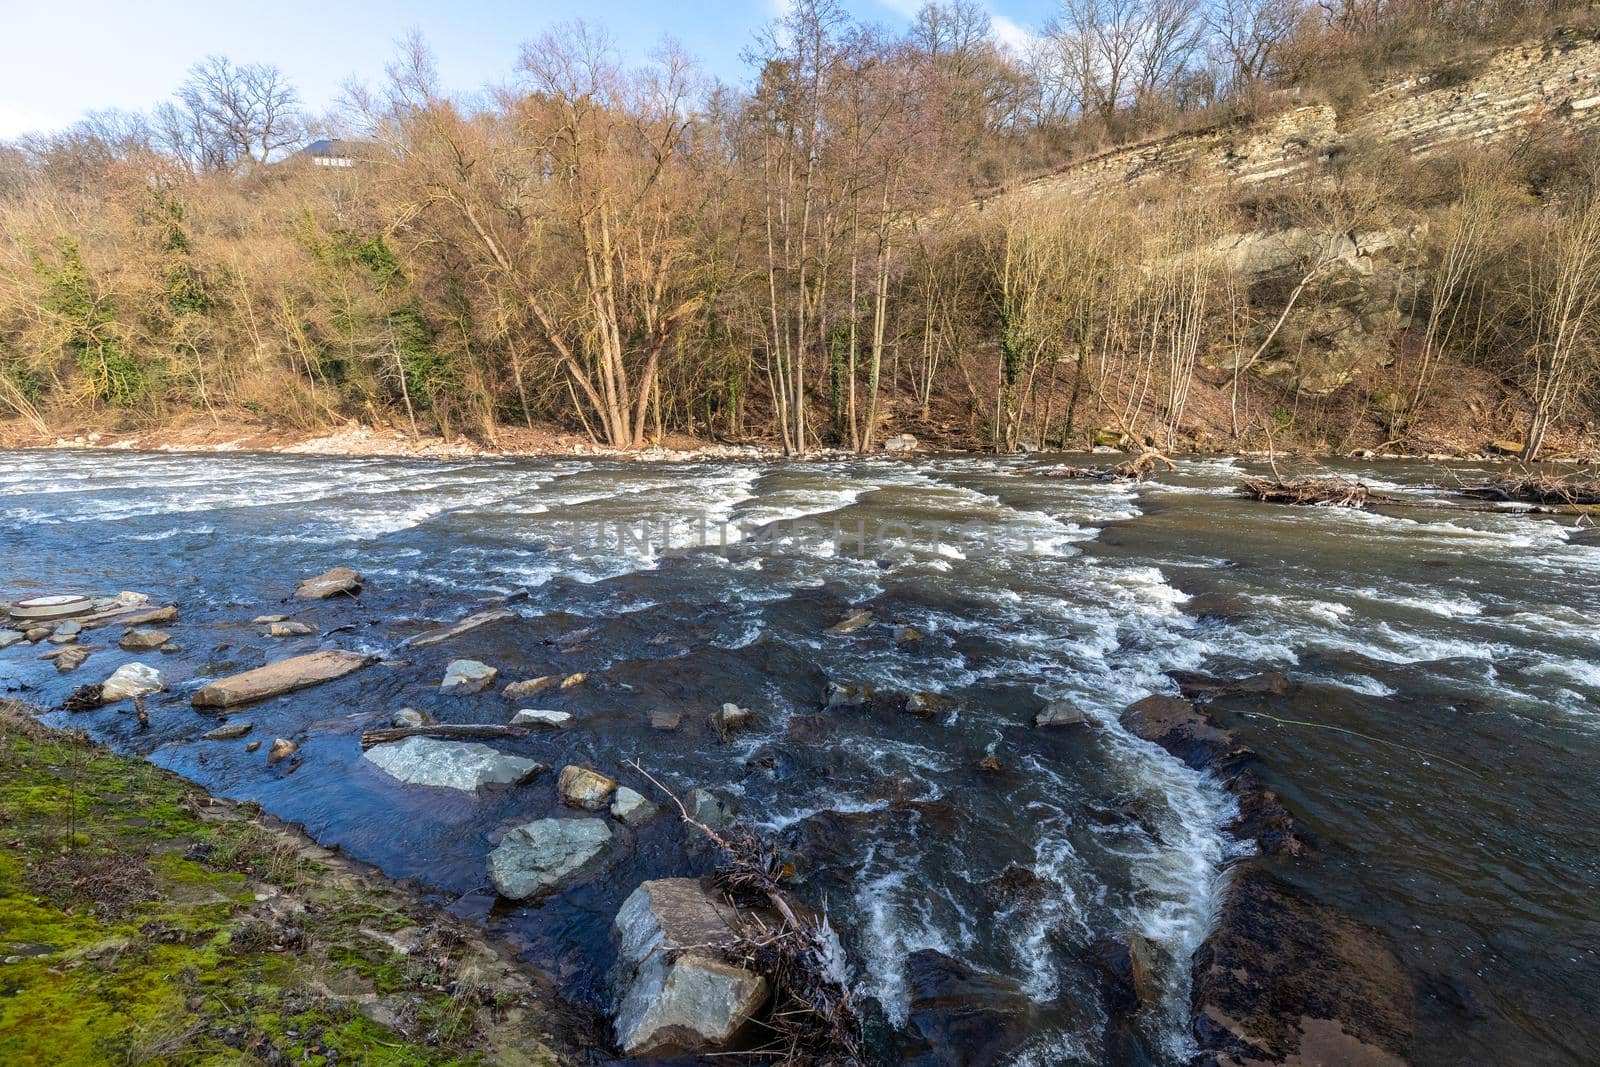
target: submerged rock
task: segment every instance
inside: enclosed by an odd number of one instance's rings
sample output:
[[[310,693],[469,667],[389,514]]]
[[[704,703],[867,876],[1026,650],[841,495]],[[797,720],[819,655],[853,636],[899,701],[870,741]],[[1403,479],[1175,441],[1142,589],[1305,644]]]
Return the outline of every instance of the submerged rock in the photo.
[[[80,667],[90,656],[91,650],[85,646],[75,645],[63,649],[54,656],[54,664],[59,673],[68,673]]]
[[[691,818],[713,829],[720,829],[730,824],[734,813],[730,804],[708,789],[696,788],[689,791],[683,798],[684,806]]]
[[[896,645],[903,646],[921,641],[925,635],[913,625],[897,625],[894,630],[893,637]]]
[[[557,685],[558,679],[554,676],[543,676],[535,678],[511,683],[504,688],[503,694],[507,699],[515,701],[537,694]]]
[[[101,691],[101,703],[108,704],[160,692],[166,688],[165,676],[159,670],[140,663],[130,663],[118,668],[103,685]]]
[[[522,709],[515,712],[510,725],[562,729],[570,728],[575,722],[574,716],[569,712],[541,709]]]
[[[956,705],[955,699],[947,695],[933,692],[919,691],[911,694],[906,698],[905,712],[920,718],[930,718],[938,714],[948,711]]]
[[[478,693],[489,687],[498,676],[498,670],[478,661],[462,659],[449,662],[441,686],[442,693],[458,695],[468,695]]]
[[[335,567],[319,576],[301,581],[294,595],[296,599],[307,600],[320,600],[342,595],[354,596],[360,593],[362,586],[362,578],[356,571],[345,567]]]
[[[658,807],[638,792],[625,786],[619,786],[610,805],[610,813],[626,825],[635,826],[646,821],[657,813]]]
[[[733,703],[724,703],[713,718],[713,723],[720,733],[726,738],[749,725],[754,717],[750,709],[741,707]]]
[[[313,635],[317,633],[316,629],[308,624],[295,620],[287,620],[269,624],[266,631],[267,636],[275,638],[283,638]]]
[[[715,957],[715,946],[731,942],[739,928],[738,914],[709,895],[695,879],[647,880],[626,899],[612,924],[618,947],[614,1019],[616,1041],[625,1055],[638,1058],[659,1058],[720,1052],[735,1047],[745,1028],[767,1000],[768,988],[764,977]]]
[[[872,686],[863,684],[847,684],[829,681],[826,690],[826,706],[830,708],[837,707],[856,707],[870,703],[876,695]]]
[[[671,708],[658,708],[651,711],[650,724],[652,729],[664,732],[672,732],[678,730],[681,724],[682,714],[680,710]]]
[[[197,692],[192,699],[193,706],[224,708],[249,703],[343,677],[372,662],[372,657],[362,653],[338,650],[326,650],[276,662],[251,671],[210,683]]]
[[[272,743],[268,751],[268,763],[272,764],[293,756],[299,749],[298,743],[292,740],[283,738],[277,738]]]
[[[607,806],[619,783],[612,779],[591,769],[570,764],[559,773],[558,791],[565,802],[571,806],[592,811],[599,811]]]
[[[546,768],[533,760],[501,753],[482,743],[454,742],[422,737],[411,737],[401,741],[373,746],[362,757],[392,777],[404,783],[453,789],[471,792],[488,785],[516,785],[526,781]]]
[[[534,899],[547,893],[563,883],[593,872],[612,838],[611,830],[602,818],[575,819],[542,819],[515,827],[508,831],[488,857],[488,874],[496,890],[501,896],[514,900]]]
[[[216,741],[240,739],[253,730],[253,724],[249,722],[234,722],[218,727],[202,735],[202,740],[209,740]]]
[[[1049,727],[1083,725],[1088,725],[1088,721],[1084,713],[1069,701],[1061,700],[1052,700],[1035,716],[1035,727]]]
[[[865,628],[874,621],[874,614],[869,610],[858,610],[848,615],[844,618],[825,629],[825,634],[837,636],[850,634]]]
[[[563,690],[572,688],[584,684],[588,678],[587,672],[575,672],[562,679],[560,683],[559,688]]]
[[[1172,671],[1167,673],[1178,686],[1183,696],[1190,699],[1237,695],[1283,695],[1289,692],[1293,684],[1287,676],[1277,671],[1269,671],[1237,679],[1226,679],[1194,672]]]
[[[1000,1063],[1026,1040],[1032,1028],[1033,1005],[1014,980],[980,970],[937,951],[928,949],[911,953],[905,962],[910,996],[907,1027],[911,1036],[906,1049],[906,1063],[929,1067]]]
[[[171,640],[171,634],[164,631],[149,629],[133,629],[125,632],[119,643],[120,647],[127,651],[139,652],[157,649]]]
[[[1137,736],[1157,744],[1195,769],[1203,769],[1234,750],[1234,741],[1231,734],[1214,726],[1206,715],[1187,699],[1158,695],[1144,698],[1127,708],[1121,716],[1122,725]]]
[[[433,723],[433,717],[426,712],[413,708],[407,707],[397,710],[391,717],[391,726],[395,728],[418,728]]]
[[[1209,1062],[1245,1065],[1295,1063],[1356,1064],[1398,1067],[1407,1061],[1414,1025],[1414,992],[1409,979],[1380,932],[1316,900],[1255,864],[1240,872],[1224,901],[1215,931],[1193,956],[1192,1032]]]

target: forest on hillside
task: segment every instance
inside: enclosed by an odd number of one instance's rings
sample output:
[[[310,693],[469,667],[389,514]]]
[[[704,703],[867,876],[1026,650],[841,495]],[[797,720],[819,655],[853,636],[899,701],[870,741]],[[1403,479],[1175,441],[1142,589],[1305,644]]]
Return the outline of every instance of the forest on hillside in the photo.
[[[94,113],[68,129],[0,145],[0,412],[44,438],[68,427],[152,427],[183,417],[260,421],[305,432],[353,418],[493,443],[503,427],[555,425],[614,447],[637,448],[672,434],[776,444],[791,455],[829,446],[869,452],[898,429],[1000,451],[1133,438],[1166,447],[1205,442],[1228,448],[1275,434],[1314,448],[1426,440],[1468,386],[1487,391],[1481,429],[1537,458],[1559,435],[1592,432],[1600,402],[1600,147],[1565,126],[1530,124],[1495,143],[1415,157],[1394,146],[1360,143],[1263,187],[1168,182],[1043,200],[1012,195],[1029,181],[1116,147],[1183,132],[1250,125],[1314,100],[1355,115],[1371,89],[1403,71],[1425,72],[1435,88],[1470,76],[1473,51],[1554,34],[1593,40],[1600,19],[1591,8],[1525,0],[1072,0],[1021,46],[1001,44],[974,0],[927,4],[902,34],[854,20],[831,0],[801,0],[749,48],[749,84],[710,81],[670,42],[634,69],[595,26],[563,25],[529,42],[504,84],[464,96],[445,91],[422,39],[403,41],[381,84],[351,85],[334,113],[312,116],[276,67],[212,57],[184,75],[172,98],[147,112]],[[1277,348],[1306,342],[1310,329],[1284,325],[1332,288],[1341,239],[1401,229],[1415,236],[1404,278],[1366,343],[1381,350],[1370,370],[1322,390],[1256,373]],[[1247,273],[1225,253],[1230,234],[1288,230],[1307,237],[1291,263],[1268,275]]]

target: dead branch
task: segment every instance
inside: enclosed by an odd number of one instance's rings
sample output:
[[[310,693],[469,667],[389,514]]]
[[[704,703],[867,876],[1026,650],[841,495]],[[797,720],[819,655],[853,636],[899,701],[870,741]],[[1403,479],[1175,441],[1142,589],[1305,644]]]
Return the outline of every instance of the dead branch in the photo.
[[[420,736],[443,739],[520,738],[529,735],[529,728],[520,726],[485,724],[435,724],[415,727],[387,728],[365,731],[361,734],[361,745],[364,751],[374,746]]]

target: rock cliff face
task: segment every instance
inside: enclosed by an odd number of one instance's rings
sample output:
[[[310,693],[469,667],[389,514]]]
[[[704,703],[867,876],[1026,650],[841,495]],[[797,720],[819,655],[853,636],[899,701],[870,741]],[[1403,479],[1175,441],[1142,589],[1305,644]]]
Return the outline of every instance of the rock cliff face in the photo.
[[[1466,145],[1494,143],[1536,130],[1557,136],[1600,130],[1600,40],[1560,32],[1543,41],[1472,55],[1384,85],[1341,116],[1326,102],[1297,105],[1257,124],[1179,135],[1113,150],[1002,194],[1048,211],[1051,204],[1113,190],[1162,195],[1173,187],[1216,190],[1248,201],[1309,176],[1345,153],[1395,147],[1418,159]],[[1237,234],[1221,240],[1213,250],[1245,284],[1252,306],[1270,313],[1233,348],[1205,352],[1201,361],[1213,374],[1230,375],[1236,368],[1303,395],[1325,397],[1394,363],[1426,279],[1427,217],[1422,212],[1406,225],[1382,230],[1343,232],[1310,228],[1271,228]],[[1372,395],[1373,412],[1382,417],[1389,392]],[[1289,308],[1275,333],[1276,309]]]
[[[1412,155],[1423,156],[1463,143],[1490,143],[1543,121],[1572,130],[1600,129],[1600,41],[1559,34],[1549,40],[1488,53],[1386,85],[1370,95],[1358,113],[1342,119],[1328,103],[1295,106],[1256,126],[1177,135],[1109,151],[1017,188],[1012,195],[1034,199],[1177,179],[1200,185],[1250,186],[1288,177],[1315,161],[1325,161],[1356,139],[1404,146]]]

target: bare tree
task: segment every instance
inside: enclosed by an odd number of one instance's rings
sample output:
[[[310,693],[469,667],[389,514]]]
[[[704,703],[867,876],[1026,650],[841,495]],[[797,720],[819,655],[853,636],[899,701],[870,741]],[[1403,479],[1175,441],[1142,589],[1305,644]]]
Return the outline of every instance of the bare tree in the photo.
[[[214,55],[195,65],[171,102],[158,107],[155,120],[167,148],[203,171],[229,171],[249,163],[262,163],[299,142],[304,133],[297,92],[278,67],[268,64],[235,64],[226,57]]]

